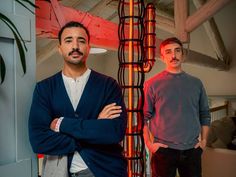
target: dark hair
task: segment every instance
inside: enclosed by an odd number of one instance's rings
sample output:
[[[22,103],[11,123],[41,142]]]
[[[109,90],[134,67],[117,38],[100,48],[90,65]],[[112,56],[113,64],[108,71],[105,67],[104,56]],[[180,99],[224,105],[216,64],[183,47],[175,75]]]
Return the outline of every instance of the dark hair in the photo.
[[[77,27],[84,29],[88,37],[88,43],[90,40],[90,35],[88,29],[82,24],[78,22],[74,21],[69,21],[71,22],[66,23],[60,30],[58,34],[58,38],[60,45],[61,43],[61,36],[63,32],[66,28]]]
[[[183,51],[183,45],[181,41],[177,38],[175,37],[170,37],[172,38],[168,38],[161,42],[160,47],[160,51],[161,53],[161,49],[165,46],[169,44],[171,44],[176,43],[180,45],[182,49],[182,53]]]

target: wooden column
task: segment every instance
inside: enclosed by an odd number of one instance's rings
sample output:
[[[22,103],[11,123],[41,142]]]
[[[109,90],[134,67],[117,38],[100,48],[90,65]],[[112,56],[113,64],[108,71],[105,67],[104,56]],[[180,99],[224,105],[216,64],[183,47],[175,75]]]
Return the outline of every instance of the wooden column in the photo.
[[[175,29],[175,33],[176,37],[182,41],[183,43],[188,42],[189,42],[189,35],[185,30],[185,23],[188,16],[188,0],[175,0],[174,3],[174,9]]]

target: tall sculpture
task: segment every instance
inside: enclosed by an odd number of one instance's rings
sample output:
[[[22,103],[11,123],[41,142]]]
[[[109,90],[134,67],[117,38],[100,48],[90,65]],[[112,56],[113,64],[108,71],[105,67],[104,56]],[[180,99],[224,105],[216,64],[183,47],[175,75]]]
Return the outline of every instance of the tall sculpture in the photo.
[[[144,172],[144,144],[142,135],[143,121],[143,113],[142,109],[143,101],[143,85],[145,76],[144,73],[150,71],[154,63],[155,59],[155,11],[154,6],[147,5],[146,12],[143,0],[120,0],[118,9],[119,13],[119,31],[118,29],[119,43],[118,56],[119,62],[118,81],[122,88],[124,97],[127,107],[128,116],[126,136],[123,142],[123,144],[125,155],[128,161],[128,171],[129,177],[143,176]]]

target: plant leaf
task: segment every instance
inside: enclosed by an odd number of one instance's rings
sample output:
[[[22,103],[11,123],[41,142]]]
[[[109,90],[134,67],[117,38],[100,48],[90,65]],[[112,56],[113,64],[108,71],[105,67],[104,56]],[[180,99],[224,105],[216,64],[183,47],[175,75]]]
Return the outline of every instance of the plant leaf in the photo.
[[[33,14],[35,14],[32,10],[28,8],[25,4],[18,0],[14,0],[20,4]]]
[[[23,1],[29,4],[35,8],[39,8],[39,7],[30,1],[28,0],[14,0],[21,4],[22,2],[19,1]],[[28,9],[28,8],[27,7],[27,9]]]
[[[13,29],[11,29],[14,35],[16,41],[17,47],[18,45],[18,50],[20,55],[21,63],[24,74],[26,73],[26,64],[25,53],[23,47],[19,38],[15,32],[13,32]]]
[[[18,49],[20,55],[21,63],[23,69],[24,75],[26,72],[26,62],[24,49],[21,43],[21,42],[20,38],[19,38],[17,33],[15,32],[13,27],[4,20],[6,19],[1,19],[11,30],[13,34],[16,41],[16,42]],[[24,41],[23,42],[24,44]]]
[[[18,49],[20,55],[21,63],[23,69],[24,75],[26,72],[26,64],[25,53],[24,48],[27,52],[27,46],[26,48],[25,42],[20,34],[18,30],[11,20],[6,16],[4,14],[0,13],[0,20],[2,21],[9,27],[13,34],[16,41],[16,42]],[[6,68],[5,63],[1,54],[0,55],[0,77],[1,81],[0,83],[1,85],[4,81],[6,72]],[[33,3],[29,0],[14,0],[17,2],[28,10],[32,13],[35,14],[35,13],[26,6],[23,2],[25,2],[29,4],[30,5],[35,8],[39,8],[38,6]],[[21,44],[23,43],[23,45]],[[21,42],[22,40],[22,43]]]
[[[0,20],[2,20],[9,28],[10,26],[15,29],[12,31],[14,31],[17,33],[17,37],[18,35],[20,39],[23,43],[23,45],[26,51],[27,51],[27,49],[24,41],[22,37],[16,27],[10,19],[4,15],[5,14],[0,13]]]
[[[4,81],[5,79],[6,70],[5,63],[1,54],[0,55],[0,71],[1,83],[0,81],[1,85]]]

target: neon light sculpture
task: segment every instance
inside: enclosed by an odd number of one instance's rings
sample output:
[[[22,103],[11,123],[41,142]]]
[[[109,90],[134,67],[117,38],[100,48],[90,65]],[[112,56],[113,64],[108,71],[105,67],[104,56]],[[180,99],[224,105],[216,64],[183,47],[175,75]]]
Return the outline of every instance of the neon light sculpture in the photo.
[[[146,14],[150,14],[145,16],[145,8],[143,0],[120,0],[118,9],[119,15],[119,31],[118,33],[120,42],[118,52],[119,65],[118,76],[118,82],[122,88],[124,99],[126,103],[128,115],[126,136],[123,142],[124,152],[128,162],[128,177],[134,177],[138,176],[143,177],[144,171],[144,144],[142,135],[143,121],[143,114],[142,110],[143,100],[143,93],[144,73],[150,71],[155,60],[155,40],[153,37],[155,33],[155,27],[153,27],[155,19],[155,8],[153,16],[153,8],[147,8]],[[149,17],[154,19],[147,19],[145,24],[149,26],[145,29],[144,23],[144,16]],[[147,43],[144,49],[144,38]]]

